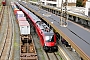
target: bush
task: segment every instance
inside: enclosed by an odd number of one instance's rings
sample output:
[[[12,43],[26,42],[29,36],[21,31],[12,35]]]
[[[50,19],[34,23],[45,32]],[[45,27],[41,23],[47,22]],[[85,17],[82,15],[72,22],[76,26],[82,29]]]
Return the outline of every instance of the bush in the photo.
[[[82,2],[83,1],[77,1],[76,6],[79,7],[83,7]]]

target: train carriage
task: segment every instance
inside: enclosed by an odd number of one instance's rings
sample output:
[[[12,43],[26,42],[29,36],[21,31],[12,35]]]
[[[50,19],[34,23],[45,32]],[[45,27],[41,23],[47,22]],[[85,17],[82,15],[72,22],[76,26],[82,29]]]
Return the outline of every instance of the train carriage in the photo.
[[[19,10],[15,4],[13,4],[13,2],[11,2],[11,6],[16,17],[16,20],[18,22],[19,30],[20,30],[20,60],[38,60],[37,53],[36,52],[35,46],[33,41],[32,35],[30,34],[30,24],[28,22],[23,12],[24,12]],[[19,11],[16,10],[17,8]],[[15,10],[15,11],[14,11]]]
[[[29,21],[19,21],[19,25],[21,38],[22,42],[25,42],[23,43],[27,42],[28,39],[29,44],[31,42],[30,39],[30,26],[28,22]]]
[[[15,16],[17,12],[17,11],[21,11],[19,9],[15,8],[14,11]]]
[[[20,17],[16,20],[21,21],[27,21],[26,18],[27,17]]]
[[[27,17],[20,17],[17,19],[17,23],[19,23],[19,21],[27,21],[26,18]]]
[[[16,17],[17,19],[21,17],[24,17],[24,13],[21,11],[17,11],[16,13]]]

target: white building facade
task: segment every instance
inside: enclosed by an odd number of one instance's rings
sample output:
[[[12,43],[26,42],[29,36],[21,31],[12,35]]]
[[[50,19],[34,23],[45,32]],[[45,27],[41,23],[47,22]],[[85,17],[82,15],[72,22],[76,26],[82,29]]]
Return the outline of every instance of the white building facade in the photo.
[[[90,0],[89,0],[87,1],[86,2],[85,11],[85,15],[89,17],[90,17]]]
[[[48,5],[57,7],[61,7],[62,0],[40,0],[44,5]],[[68,0],[68,6],[76,6],[76,1],[78,0]],[[65,0],[62,1],[65,2]]]

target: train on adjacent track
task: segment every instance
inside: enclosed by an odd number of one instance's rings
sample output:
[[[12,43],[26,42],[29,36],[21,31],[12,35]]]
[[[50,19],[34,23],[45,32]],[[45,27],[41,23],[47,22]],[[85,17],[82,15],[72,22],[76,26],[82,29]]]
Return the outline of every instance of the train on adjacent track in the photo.
[[[6,4],[6,0],[2,0],[2,5],[5,6]]]
[[[35,47],[33,39],[31,34],[30,33],[30,25],[27,20],[24,13],[18,9],[16,5],[15,6],[14,2],[11,2],[11,6],[13,11],[16,18],[16,21],[19,27],[20,33],[20,60],[38,60],[38,59]]]
[[[56,42],[57,40],[56,35],[53,30],[54,29],[51,29],[48,25],[44,24],[46,23],[42,21],[44,20],[42,20],[31,12],[27,9],[25,8],[17,2],[16,1],[16,5],[26,14],[27,18],[29,18],[29,19],[32,23],[32,24],[34,27],[39,37],[41,45],[45,51],[46,52],[53,52],[58,51],[58,47]]]

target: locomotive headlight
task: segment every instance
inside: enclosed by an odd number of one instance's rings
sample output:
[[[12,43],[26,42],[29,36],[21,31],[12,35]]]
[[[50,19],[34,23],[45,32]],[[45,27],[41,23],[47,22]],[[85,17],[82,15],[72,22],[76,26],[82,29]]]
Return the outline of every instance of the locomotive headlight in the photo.
[[[46,47],[46,42],[45,45]]]

